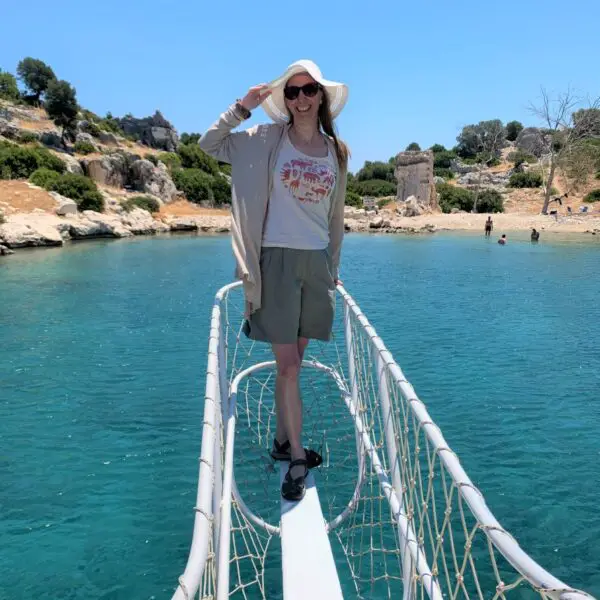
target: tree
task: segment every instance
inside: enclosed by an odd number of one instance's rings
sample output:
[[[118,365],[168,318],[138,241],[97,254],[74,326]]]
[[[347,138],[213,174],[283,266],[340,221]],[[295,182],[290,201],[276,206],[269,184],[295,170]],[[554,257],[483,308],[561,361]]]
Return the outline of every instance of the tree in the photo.
[[[520,132],[523,128],[523,124],[515,120],[507,123],[506,128],[506,139],[510,141],[515,141],[517,138]]]
[[[435,154],[441,152],[445,152],[446,150],[445,146],[444,146],[440,144],[435,144],[431,146],[430,150]]]
[[[181,134],[180,138],[180,142],[185,145],[190,144],[197,144],[202,134],[198,133],[189,133],[185,132]]]
[[[421,148],[418,143],[414,142],[412,142],[406,147],[406,151],[421,151]]]
[[[482,121],[477,124],[465,125],[457,138],[458,143],[457,150],[458,154],[463,158],[474,158],[481,153],[488,154],[490,149],[494,149],[497,153],[500,149],[504,138],[505,131],[502,122],[498,119]]]
[[[575,108],[580,102],[570,89],[554,97],[550,97],[546,89],[542,87],[541,92],[541,103],[538,105],[530,104],[530,111],[542,121],[546,130],[543,136],[544,153],[547,158],[542,162],[545,178],[544,202],[541,213],[547,215],[551,192],[557,167],[566,161],[581,147],[585,140],[592,136],[598,124],[597,117],[600,106],[600,97],[593,101],[585,109],[573,112]]]
[[[589,108],[587,109],[581,109],[573,113],[573,123],[577,126],[585,121],[589,126],[590,132],[590,136],[600,136],[600,108]]]
[[[392,182],[395,181],[394,174],[394,164],[390,163],[391,162],[386,163],[379,161],[366,161],[363,167],[358,172],[356,176],[357,180],[364,181],[375,179],[379,179]]]
[[[7,72],[2,72],[0,68],[0,98],[11,100],[17,100],[19,97],[19,91],[17,85],[16,79],[13,75]]]
[[[59,81],[55,80],[50,83],[46,92],[45,107],[48,114],[53,121],[57,126],[62,128],[63,144],[66,137],[73,139],[76,125],[76,120],[79,109],[76,98],[76,90],[67,82],[63,80]]]
[[[181,160],[181,165],[185,168],[196,169],[200,169],[212,175],[216,175],[219,171],[218,167],[218,163],[214,158],[207,154],[196,144],[181,144],[178,149],[178,154]]]
[[[41,60],[28,57],[19,62],[17,69],[17,74],[19,78],[32,94],[37,102],[39,102],[40,96],[46,92],[51,81],[57,80],[51,67],[46,64]]]
[[[458,153],[463,157],[471,157],[476,158],[478,166],[478,179],[475,188],[474,198],[472,210],[473,214],[477,212],[477,204],[480,192],[482,175],[484,168],[490,164],[498,155],[504,143],[505,135],[505,130],[501,121],[497,119],[494,120],[482,121],[475,125],[468,125],[464,127],[461,133],[457,138],[458,144]]]

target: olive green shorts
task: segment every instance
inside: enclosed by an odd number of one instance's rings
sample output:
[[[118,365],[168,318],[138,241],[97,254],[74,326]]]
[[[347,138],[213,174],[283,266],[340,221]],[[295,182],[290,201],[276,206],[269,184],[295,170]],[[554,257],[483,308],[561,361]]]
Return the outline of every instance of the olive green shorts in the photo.
[[[244,332],[249,339],[279,344],[296,343],[299,337],[326,341],[330,341],[335,307],[335,287],[328,250],[304,250],[276,247],[267,247],[262,249],[260,261],[262,283],[261,308],[251,314],[244,324]]]

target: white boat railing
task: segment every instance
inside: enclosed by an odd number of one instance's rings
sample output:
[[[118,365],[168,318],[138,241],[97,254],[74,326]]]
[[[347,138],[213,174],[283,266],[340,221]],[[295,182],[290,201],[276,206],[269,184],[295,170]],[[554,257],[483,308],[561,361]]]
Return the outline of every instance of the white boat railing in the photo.
[[[327,531],[338,536],[346,555],[354,586],[358,589],[360,577],[355,564],[365,552],[356,553],[341,539],[346,522],[362,501],[374,499],[365,497],[366,479],[373,478],[390,508],[400,563],[398,581],[402,581],[403,600],[411,600],[424,591],[432,600],[441,600],[445,595],[484,598],[477,567],[485,552],[492,572],[486,575],[495,582],[493,598],[504,598],[513,589],[526,585],[542,598],[556,600],[591,600],[590,595],[565,584],[534,561],[499,523],[488,507],[481,492],[476,488],[393,357],[354,300],[341,285],[337,287],[343,306],[343,334],[345,341],[347,380],[341,370],[314,360],[304,362],[302,367],[323,372],[331,379],[353,422],[356,441],[358,474],[354,493],[342,511],[329,520]],[[249,527],[261,529],[269,536],[279,535],[279,525],[267,521],[255,513],[240,494],[235,481],[234,445],[236,425],[236,399],[240,382],[274,366],[271,360],[229,373],[228,358],[237,352],[237,347],[227,348],[231,314],[224,318],[223,307],[232,291],[241,285],[237,282],[222,288],[216,295],[211,317],[202,440],[193,535],[188,561],[172,600],[213,597],[222,600],[230,596],[229,572],[231,567],[230,547],[232,503]],[[514,570],[514,579],[506,584],[502,578],[507,568],[497,566],[496,551]],[[456,533],[452,529],[453,507],[456,503],[458,510]],[[445,504],[442,511],[436,507],[436,492]],[[482,548],[476,557],[474,546],[478,540]],[[375,378],[367,382],[369,370],[374,370]],[[465,583],[470,574],[472,590]],[[474,519],[474,525],[467,526],[467,519]],[[432,487],[440,481],[437,493]],[[488,542],[481,543],[478,533]],[[238,578],[244,576],[238,568]]]

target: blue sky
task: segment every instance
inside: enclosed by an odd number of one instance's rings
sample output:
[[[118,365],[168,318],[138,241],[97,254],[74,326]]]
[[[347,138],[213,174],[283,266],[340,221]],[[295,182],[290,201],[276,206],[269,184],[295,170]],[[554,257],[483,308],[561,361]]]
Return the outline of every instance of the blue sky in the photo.
[[[526,106],[539,96],[540,85],[559,92],[570,86],[583,95],[600,95],[600,2],[596,0],[508,0],[498,3],[470,0],[432,0],[358,3],[335,1],[302,3],[230,1],[222,3],[197,0],[92,3],[70,0],[52,3],[33,0],[13,3],[0,22],[0,69],[15,72],[17,62],[27,55],[45,60],[59,76],[75,85],[80,104],[102,115],[106,113],[146,116],[158,108],[181,131],[203,131],[235,98],[243,96],[249,86],[275,78],[295,59],[310,58],[319,64],[326,78],[346,82],[350,88],[349,102],[336,124],[352,150],[351,170],[357,170],[367,160],[386,160],[415,140],[424,148],[439,142],[452,147],[463,124],[494,118],[535,123]],[[257,110],[250,123],[268,120],[262,110]]]

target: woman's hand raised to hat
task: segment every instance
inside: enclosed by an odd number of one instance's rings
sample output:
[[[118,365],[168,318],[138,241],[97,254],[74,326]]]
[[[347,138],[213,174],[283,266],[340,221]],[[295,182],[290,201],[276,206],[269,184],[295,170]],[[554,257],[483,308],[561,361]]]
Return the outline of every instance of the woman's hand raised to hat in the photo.
[[[250,111],[254,110],[258,106],[271,94],[271,89],[269,89],[268,84],[260,84],[250,88],[247,93],[246,96],[242,99],[241,103],[243,107]]]

